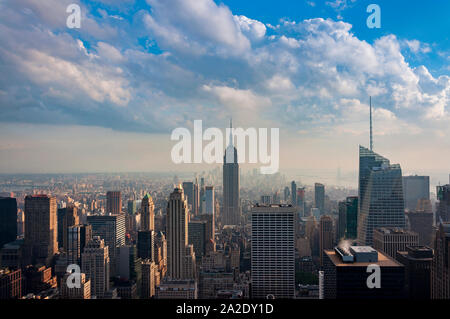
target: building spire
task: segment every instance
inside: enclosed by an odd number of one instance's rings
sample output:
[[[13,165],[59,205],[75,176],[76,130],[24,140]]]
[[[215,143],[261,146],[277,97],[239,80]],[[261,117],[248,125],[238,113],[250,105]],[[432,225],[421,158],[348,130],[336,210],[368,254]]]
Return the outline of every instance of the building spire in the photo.
[[[371,99],[371,95],[370,97],[369,103],[370,107],[370,150],[373,151],[373,142],[372,125],[372,110]]]

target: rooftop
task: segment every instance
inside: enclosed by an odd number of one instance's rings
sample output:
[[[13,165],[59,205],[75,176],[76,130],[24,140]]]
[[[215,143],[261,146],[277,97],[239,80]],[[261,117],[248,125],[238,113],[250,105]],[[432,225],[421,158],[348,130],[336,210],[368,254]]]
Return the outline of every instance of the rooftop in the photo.
[[[379,232],[383,234],[413,234],[411,231],[400,228],[392,227],[380,227],[382,228],[377,228],[373,231],[375,232]]]
[[[333,250],[325,250],[324,253],[328,256],[335,266],[340,267],[366,267],[372,264],[376,264],[382,267],[404,267],[400,263],[389,257],[380,252],[373,250],[378,253],[378,262],[344,262],[337,253]],[[364,246],[360,246],[360,248],[367,248]],[[353,249],[358,246],[352,246]]]

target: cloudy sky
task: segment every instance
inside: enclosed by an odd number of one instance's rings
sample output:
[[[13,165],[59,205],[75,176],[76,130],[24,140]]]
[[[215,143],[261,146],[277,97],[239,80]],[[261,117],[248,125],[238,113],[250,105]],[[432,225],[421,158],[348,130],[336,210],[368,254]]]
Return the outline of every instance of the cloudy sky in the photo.
[[[198,166],[171,164],[170,152],[174,142],[170,140],[171,131],[178,127],[191,128],[194,120],[201,119],[204,127],[226,127],[231,116],[238,127],[280,127],[280,169],[341,169],[344,173],[357,170],[358,144],[368,145],[369,94],[373,100],[375,150],[403,168],[405,174],[440,172],[443,182],[448,182],[450,150],[450,26],[448,1],[375,1],[381,8],[381,29],[369,29],[366,24],[368,5],[374,1],[354,0],[269,1],[207,0],[82,0],[0,0],[0,173],[31,172],[160,171],[195,170]],[[72,3],[80,4],[82,17],[80,29],[68,29],[66,7]]]

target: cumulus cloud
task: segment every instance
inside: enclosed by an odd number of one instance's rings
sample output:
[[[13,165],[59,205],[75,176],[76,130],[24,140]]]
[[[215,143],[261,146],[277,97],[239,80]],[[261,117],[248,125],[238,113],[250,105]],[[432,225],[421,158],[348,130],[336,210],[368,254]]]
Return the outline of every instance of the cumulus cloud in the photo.
[[[61,119],[84,125],[99,125],[121,130],[166,131],[197,118],[205,118],[215,126],[228,117],[227,112],[260,123],[268,122],[298,131],[299,124],[305,129],[316,128],[319,133],[354,125],[353,131],[363,132],[363,128],[356,130],[357,122],[364,119],[354,116],[364,113],[369,95],[374,97],[376,119],[385,123],[384,134],[417,134],[418,127],[448,130],[444,123],[449,117],[450,76],[433,76],[425,65],[412,67],[404,53],[405,49],[413,53],[427,53],[430,47],[414,39],[399,39],[394,35],[385,35],[370,43],[360,39],[352,33],[352,25],[346,22],[319,18],[300,21],[282,21],[276,27],[242,15],[234,15],[228,7],[210,0],[147,0],[148,8],[134,12],[130,9],[128,19],[111,19],[111,14],[104,10],[98,15],[91,14],[88,7],[83,7],[83,27],[75,33],[65,28],[65,14],[57,16],[56,11],[65,9],[66,1],[50,0],[41,6],[30,0],[7,1],[0,15],[0,60],[8,76],[0,80],[0,107],[19,120],[24,118],[24,109],[35,112],[37,120],[45,122],[47,113],[54,112]],[[338,9],[351,5],[354,1],[335,1],[328,4]],[[133,6],[133,1],[119,3],[113,0],[103,0],[107,5]],[[348,107],[349,101],[358,106]]]

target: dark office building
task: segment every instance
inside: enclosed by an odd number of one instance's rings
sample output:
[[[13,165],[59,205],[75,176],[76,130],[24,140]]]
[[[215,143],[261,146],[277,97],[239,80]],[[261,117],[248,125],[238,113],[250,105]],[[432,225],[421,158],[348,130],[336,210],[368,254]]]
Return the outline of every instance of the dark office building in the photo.
[[[152,231],[138,231],[137,254],[138,258],[141,258],[142,260],[146,259],[150,259],[151,261],[155,261],[155,231],[151,230]]]
[[[346,197],[346,232],[345,237],[350,239],[354,239],[357,238],[358,215],[358,197],[356,196]]]
[[[344,201],[340,201],[338,204],[338,212],[337,237],[337,241],[345,237],[346,227],[346,202]]]
[[[79,224],[79,219],[78,214],[77,207],[72,205],[64,208],[59,208],[57,212],[57,221],[58,227],[57,231],[58,241],[58,246],[63,248],[67,251],[68,242],[67,244],[68,229],[70,226],[74,226]]]
[[[16,240],[17,232],[17,203],[15,198],[5,197],[0,197],[0,248],[5,244]]]
[[[314,190],[314,201],[315,207],[319,209],[321,215],[325,214],[325,187],[323,184],[319,183],[315,183]]]
[[[324,268],[323,291],[325,299],[389,299],[404,298],[404,285],[405,267],[393,259],[375,250],[369,246],[352,246],[348,248],[337,247],[333,250],[325,250],[324,255]],[[367,272],[368,266],[374,264],[380,266],[381,274],[380,279],[381,283],[380,288],[369,288],[367,284],[367,279],[372,274]]]
[[[433,217],[433,213],[429,212],[417,211],[405,212],[408,226],[411,231],[417,233],[419,237],[419,245],[426,246],[432,246],[432,239]]]
[[[207,225],[207,221],[201,220],[193,220],[188,223],[188,243],[193,245],[195,254],[197,260],[201,260],[201,258],[205,255],[206,249],[206,242],[207,234],[206,236]]]
[[[405,266],[405,284],[406,296],[413,299],[430,299],[431,293],[431,270],[433,255],[433,251],[431,248],[424,246],[410,246],[406,248],[406,251],[397,251],[397,260]]]
[[[437,198],[439,201],[436,205],[436,223],[439,223],[440,221],[445,222],[449,222],[450,220],[450,184],[449,184],[441,186],[437,186]]]
[[[184,191],[185,196],[187,197],[188,205],[190,205],[190,208],[193,212],[194,204],[194,183],[192,182],[183,182],[182,186]]]

